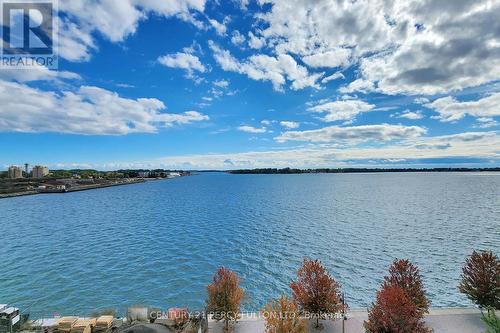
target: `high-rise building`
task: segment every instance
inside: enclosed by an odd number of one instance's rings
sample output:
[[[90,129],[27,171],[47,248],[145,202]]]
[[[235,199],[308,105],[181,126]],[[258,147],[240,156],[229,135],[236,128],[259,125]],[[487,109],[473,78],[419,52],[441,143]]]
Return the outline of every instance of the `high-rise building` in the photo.
[[[35,178],[42,178],[48,175],[49,174],[49,170],[46,166],[42,166],[36,165],[38,166],[34,166],[32,170],[32,177]]]
[[[8,178],[13,179],[23,178],[23,173],[21,168],[17,166],[10,166],[8,169]]]

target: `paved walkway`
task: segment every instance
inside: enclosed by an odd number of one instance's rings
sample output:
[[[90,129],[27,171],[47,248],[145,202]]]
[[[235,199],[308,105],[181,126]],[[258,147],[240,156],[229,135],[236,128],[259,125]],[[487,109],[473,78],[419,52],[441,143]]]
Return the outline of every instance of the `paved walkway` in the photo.
[[[482,333],[487,329],[480,319],[481,315],[479,311],[475,309],[433,309],[426,317],[427,325],[434,330],[434,333]],[[264,321],[255,317],[257,316],[245,316],[236,325],[234,333],[264,333]],[[345,321],[345,333],[365,333],[363,327],[363,323],[367,318],[367,312],[362,310],[354,310],[349,313],[349,319]],[[342,321],[322,321],[324,328],[320,331],[314,330],[311,323],[309,332],[314,333],[320,332],[323,333],[342,333]],[[209,322],[209,333],[222,333],[222,323]]]

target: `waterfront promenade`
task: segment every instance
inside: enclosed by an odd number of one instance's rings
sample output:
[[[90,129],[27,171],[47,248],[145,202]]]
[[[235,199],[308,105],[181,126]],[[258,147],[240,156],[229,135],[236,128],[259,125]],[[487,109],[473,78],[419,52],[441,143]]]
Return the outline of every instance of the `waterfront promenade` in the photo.
[[[435,333],[480,333],[485,332],[486,327],[481,320],[481,314],[479,310],[475,309],[446,308],[444,309],[431,309],[425,320],[429,328],[433,329]],[[235,326],[235,333],[265,333],[264,319],[259,319],[257,315],[250,315],[248,316],[243,316],[239,322]],[[363,327],[363,323],[367,318],[367,312],[364,310],[351,310],[345,323],[345,333],[366,333]],[[339,320],[335,321],[322,321],[324,328],[319,331],[314,329],[311,324],[309,328],[309,333],[342,333],[342,321]],[[222,333],[222,322],[209,321],[209,333]]]

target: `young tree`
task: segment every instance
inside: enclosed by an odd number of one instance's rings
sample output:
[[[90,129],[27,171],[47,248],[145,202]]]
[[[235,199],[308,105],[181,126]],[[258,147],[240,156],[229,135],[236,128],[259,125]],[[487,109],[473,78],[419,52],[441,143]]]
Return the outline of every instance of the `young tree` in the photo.
[[[306,333],[307,331],[305,321],[300,317],[300,313],[298,307],[294,301],[285,296],[281,296],[279,299],[273,300],[265,306],[262,311],[265,317],[266,325],[265,333]]]
[[[431,302],[428,299],[425,294],[425,290],[423,286],[422,279],[420,275],[418,267],[410,262],[410,260],[396,259],[389,269],[389,275],[384,278],[384,283],[390,286],[399,286],[404,290],[415,305],[418,311],[422,313],[422,314],[427,313]]]
[[[490,251],[485,251],[479,252],[473,251],[472,255],[467,258],[462,271],[462,280],[459,286],[459,290],[463,293],[473,302],[482,308],[488,308],[500,309],[500,259]]]
[[[340,291],[341,287],[323,266],[319,260],[313,260],[305,258],[302,267],[298,270],[297,277],[297,281],[293,281],[290,285],[293,292],[293,297],[296,303],[301,307],[302,311],[308,312],[312,314],[316,317],[316,328],[319,328],[319,320],[330,314],[337,313],[342,310],[342,297]]]
[[[244,291],[240,286],[240,279],[237,274],[228,269],[222,267],[218,269],[213,278],[213,281],[207,287],[208,298],[206,302],[207,304],[207,310],[213,314],[213,318],[218,321],[223,320],[225,331],[229,331],[229,322],[238,320],[240,312],[240,305],[245,295]]]
[[[423,321],[423,315],[408,295],[404,289],[396,285],[391,285],[384,283],[381,290],[377,292],[376,301],[372,306],[368,313],[368,321],[364,321],[364,326],[367,332],[372,333],[428,333],[432,332]]]
[[[483,322],[487,325],[488,329],[485,333],[496,333],[500,332],[500,319],[496,314],[494,309],[490,308],[489,307],[486,314],[483,313],[481,318]]]

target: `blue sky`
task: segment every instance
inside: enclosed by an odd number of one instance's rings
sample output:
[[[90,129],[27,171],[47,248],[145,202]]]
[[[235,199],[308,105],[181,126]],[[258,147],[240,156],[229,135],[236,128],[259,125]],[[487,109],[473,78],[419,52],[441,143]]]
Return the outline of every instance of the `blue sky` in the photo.
[[[381,1],[285,1],[135,0],[111,1],[59,0],[59,70],[43,68],[24,70],[0,69],[0,167],[27,162],[57,168],[89,167],[101,169],[138,168],[222,169],[264,167],[367,167],[500,166],[500,108],[500,2],[474,1],[443,2]]]

